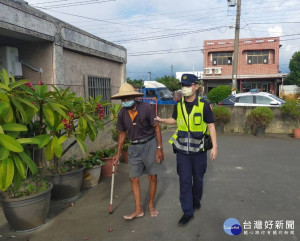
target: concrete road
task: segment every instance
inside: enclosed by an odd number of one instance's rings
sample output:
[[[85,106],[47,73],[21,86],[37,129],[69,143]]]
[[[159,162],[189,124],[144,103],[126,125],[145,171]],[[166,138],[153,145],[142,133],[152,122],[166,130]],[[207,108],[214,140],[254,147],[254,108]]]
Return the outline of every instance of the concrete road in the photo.
[[[90,240],[97,241],[101,240],[110,241],[146,241],[163,240],[170,241],[199,240],[204,241],[253,240],[278,240],[283,241],[300,240],[300,141],[284,135],[273,135],[260,138],[249,135],[226,134],[218,136],[219,151],[217,160],[213,162],[209,161],[205,181],[205,187],[201,210],[195,213],[195,219],[185,227],[178,227],[177,223],[182,214],[179,199],[179,188],[175,157],[170,146],[166,142],[172,134],[172,130],[163,131],[165,158],[159,180],[156,201],[156,206],[161,214],[156,218],[151,218],[147,212],[148,190],[148,180],[146,175],[140,179],[143,204],[146,212],[144,217],[129,221],[123,220],[123,215],[129,214],[133,209],[134,205],[128,175],[128,164],[120,164],[115,180],[114,209],[113,215],[109,213],[110,178],[102,179],[97,187],[83,191],[81,197],[74,202],[75,206],[63,208],[69,203],[59,202],[52,202],[48,220],[46,224],[36,231],[25,233],[16,233],[10,230],[2,211],[0,211],[0,241],[14,240],[23,241],[73,241]],[[229,218],[234,218],[238,220],[243,230],[241,234],[236,236],[226,234],[223,228],[224,222]]]

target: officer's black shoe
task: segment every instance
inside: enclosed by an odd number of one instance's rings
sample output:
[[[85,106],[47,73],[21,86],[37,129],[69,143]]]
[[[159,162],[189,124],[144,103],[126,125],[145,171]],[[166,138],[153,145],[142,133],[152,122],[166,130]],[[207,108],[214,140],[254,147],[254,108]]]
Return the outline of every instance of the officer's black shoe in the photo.
[[[198,210],[202,207],[201,206],[200,202],[194,202],[193,204],[193,208],[194,210]]]
[[[179,221],[178,224],[179,227],[183,227],[187,225],[194,217],[195,216],[183,215]]]

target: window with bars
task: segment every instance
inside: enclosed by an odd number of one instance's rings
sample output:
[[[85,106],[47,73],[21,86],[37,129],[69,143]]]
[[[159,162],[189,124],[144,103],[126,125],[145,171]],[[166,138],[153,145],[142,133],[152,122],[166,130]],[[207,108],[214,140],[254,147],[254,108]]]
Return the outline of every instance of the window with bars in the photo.
[[[212,53],[212,64],[215,65],[232,65],[232,54],[234,53],[230,52],[220,52],[216,53]]]
[[[91,97],[95,99],[98,95],[101,95],[103,100],[107,102],[110,102],[111,92],[111,79],[109,78],[94,76],[86,76],[86,83],[85,81],[86,89],[86,96],[87,98]],[[108,107],[104,107],[104,111],[105,115],[109,115],[109,111]]]
[[[269,56],[269,52],[267,51],[248,51],[247,56],[247,63],[250,64],[268,64],[269,60],[268,62]]]

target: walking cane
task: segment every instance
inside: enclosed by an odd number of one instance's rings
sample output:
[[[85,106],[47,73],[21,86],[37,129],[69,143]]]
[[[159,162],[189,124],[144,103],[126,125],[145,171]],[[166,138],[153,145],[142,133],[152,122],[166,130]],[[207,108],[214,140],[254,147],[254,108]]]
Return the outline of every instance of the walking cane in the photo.
[[[114,182],[115,168],[115,164],[113,163],[112,171],[112,175],[111,188],[110,203],[109,214],[112,214],[113,213],[113,209],[112,205],[113,201],[113,196]]]

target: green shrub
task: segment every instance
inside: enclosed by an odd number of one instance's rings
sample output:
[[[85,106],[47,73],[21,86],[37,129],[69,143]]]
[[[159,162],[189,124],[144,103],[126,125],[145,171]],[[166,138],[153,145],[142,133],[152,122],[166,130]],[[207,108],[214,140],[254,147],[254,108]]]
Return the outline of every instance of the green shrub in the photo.
[[[297,122],[297,124],[296,128],[300,128],[300,105],[297,100],[293,99],[291,100],[287,100],[285,104],[280,107],[281,113],[291,118]]]
[[[247,124],[254,130],[258,128],[265,128],[272,122],[274,115],[272,111],[269,107],[257,107],[253,109],[247,117]]]
[[[215,124],[218,125],[224,125],[228,123],[229,123],[231,115],[230,111],[225,107],[223,106],[214,106],[213,109],[213,111],[215,119]]]
[[[212,89],[208,94],[208,98],[211,103],[217,103],[228,97],[231,93],[231,87],[226,85],[221,85],[217,87]]]

